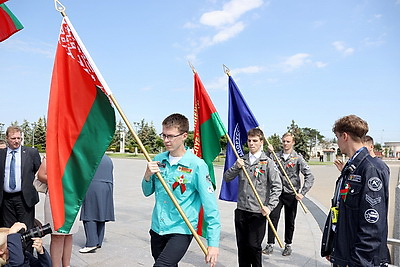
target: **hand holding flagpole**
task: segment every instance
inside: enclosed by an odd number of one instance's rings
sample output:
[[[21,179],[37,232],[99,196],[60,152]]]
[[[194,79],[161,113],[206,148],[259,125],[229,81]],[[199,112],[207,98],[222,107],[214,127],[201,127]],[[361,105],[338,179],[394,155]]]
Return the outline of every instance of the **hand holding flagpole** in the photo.
[[[243,172],[245,175],[251,188],[254,193],[257,200],[259,204],[261,209],[262,209],[264,205],[249,175],[244,165],[241,166]],[[283,248],[283,244],[279,237],[277,232],[269,216],[270,215],[266,215],[269,225],[273,232],[275,236],[280,247]],[[237,159],[240,159],[240,157],[229,135],[230,134],[226,134],[227,139]],[[223,64],[225,75],[226,73],[229,77],[230,75],[230,70],[224,65]]]
[[[276,161],[279,165],[285,177],[294,193],[297,195],[298,193],[290,179],[287,174],[284,168],[281,163],[281,162],[277,156],[274,150],[271,150],[271,151],[273,154]],[[298,200],[305,213],[308,213],[308,209],[307,208],[304,204],[300,198],[299,200]],[[271,145],[267,138],[266,137],[267,145],[270,146],[272,146]]]
[[[84,45],[75,31],[71,23],[70,28],[75,33],[74,35],[81,48],[85,53],[86,57],[103,86],[104,91],[117,109],[122,118],[131,132],[135,140],[139,146],[148,162],[151,162],[152,160],[149,154],[138,136],[131,125],[118,103],[114,97],[111,91],[97,67],[90,55],[87,51]],[[157,172],[156,175],[160,181],[165,190],[185,222],[204,253],[206,256],[208,253],[207,249],[200,239],[196,231],[193,227],[174,196],[162,176],[160,172]],[[67,16],[65,12],[65,7],[58,0],[54,0],[55,5],[55,9],[61,13],[64,18],[68,20]]]

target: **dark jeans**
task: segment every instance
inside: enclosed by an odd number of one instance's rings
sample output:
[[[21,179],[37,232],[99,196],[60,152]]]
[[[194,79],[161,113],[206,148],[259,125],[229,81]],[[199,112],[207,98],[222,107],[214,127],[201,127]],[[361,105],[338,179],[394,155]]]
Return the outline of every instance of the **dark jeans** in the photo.
[[[295,220],[297,213],[297,208],[298,202],[293,194],[282,193],[279,198],[279,202],[276,208],[271,212],[270,217],[271,221],[277,231],[277,229],[282,209],[284,206],[285,222],[285,244],[292,244],[292,242],[295,226]],[[275,237],[273,232],[270,226],[268,226],[268,239],[267,243],[271,244],[275,244]]]
[[[265,235],[266,227],[266,218],[260,213],[256,213],[235,209],[235,223],[236,237],[238,249],[238,259],[240,267],[255,266],[262,266],[262,249],[261,245]]]
[[[160,266],[178,266],[179,262],[185,254],[190,244],[193,237],[192,235],[182,234],[174,234],[160,235],[152,230],[149,231],[151,238],[151,245],[152,255],[155,261],[153,267]]]

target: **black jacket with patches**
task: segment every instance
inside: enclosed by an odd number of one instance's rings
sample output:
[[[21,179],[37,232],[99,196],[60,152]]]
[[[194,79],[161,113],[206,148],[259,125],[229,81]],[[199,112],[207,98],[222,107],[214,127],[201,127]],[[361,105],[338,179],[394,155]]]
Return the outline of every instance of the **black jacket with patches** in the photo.
[[[332,251],[325,253],[331,256],[331,262],[341,266],[380,266],[390,262],[390,258],[387,244],[388,226],[387,222],[388,208],[388,191],[389,175],[388,168],[382,166],[383,162],[379,163],[373,158],[369,154],[366,148],[363,148],[354,159],[350,160],[343,169],[340,177],[338,181],[339,189],[332,202],[333,206],[338,206],[339,211],[337,223],[331,228],[330,224],[331,216],[328,216],[324,232],[322,243],[323,248],[328,242],[327,238],[329,231],[333,237]]]

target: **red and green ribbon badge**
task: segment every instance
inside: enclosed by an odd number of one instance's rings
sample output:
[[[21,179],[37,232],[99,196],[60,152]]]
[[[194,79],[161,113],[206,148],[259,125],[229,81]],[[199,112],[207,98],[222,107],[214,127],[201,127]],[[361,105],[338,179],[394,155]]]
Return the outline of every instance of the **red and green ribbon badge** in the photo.
[[[257,167],[256,168],[254,174],[254,176],[258,178],[259,176],[264,174],[265,172],[265,171]]]
[[[289,163],[285,166],[288,168],[293,168],[295,165],[296,164],[292,162],[290,163]]]
[[[350,184],[348,183],[346,183],[345,188],[340,190],[340,194],[344,202],[345,200],[346,202],[346,199],[348,192],[350,188]]]
[[[173,190],[175,190],[179,185],[181,190],[182,195],[186,190],[186,185],[184,184],[188,181],[184,178],[184,175],[179,176],[181,177],[176,177],[175,182],[172,186]]]

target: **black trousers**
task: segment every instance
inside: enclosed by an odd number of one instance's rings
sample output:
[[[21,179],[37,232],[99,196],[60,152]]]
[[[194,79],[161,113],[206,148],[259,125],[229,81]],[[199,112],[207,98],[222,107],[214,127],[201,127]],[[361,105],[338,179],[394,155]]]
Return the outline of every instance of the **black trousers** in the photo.
[[[152,255],[155,261],[153,266],[156,267],[166,266],[177,267],[179,262],[185,254],[192,240],[193,236],[185,234],[174,234],[160,235],[150,229]]]
[[[277,229],[282,209],[284,206],[285,222],[285,240],[284,240],[286,244],[292,244],[293,237],[295,226],[295,220],[297,213],[297,208],[298,202],[294,195],[282,192],[279,198],[279,202],[276,208],[271,212],[270,217],[271,221],[277,231]],[[268,239],[267,243],[271,244],[275,244],[275,237],[273,232],[270,226],[268,226]]]
[[[266,227],[266,218],[260,213],[256,213],[235,209],[235,224],[236,236],[238,251],[238,256],[239,266],[242,267],[252,266],[254,267],[258,266],[262,266],[262,242],[265,235]]]

